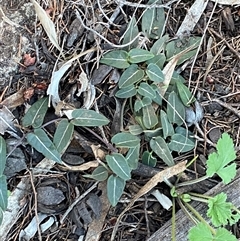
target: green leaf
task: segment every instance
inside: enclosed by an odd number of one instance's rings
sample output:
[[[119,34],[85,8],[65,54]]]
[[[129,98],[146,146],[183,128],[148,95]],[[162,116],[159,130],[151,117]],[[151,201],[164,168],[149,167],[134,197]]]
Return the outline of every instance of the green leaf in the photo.
[[[218,228],[215,235],[213,235],[211,231],[208,227],[208,226],[201,222],[202,223],[198,223],[195,227],[191,228],[188,235],[188,239],[191,241],[232,241],[237,241],[236,237],[229,232],[229,231],[224,228]]]
[[[0,206],[3,211],[5,211],[7,209],[8,201],[8,197],[7,182],[6,177],[5,175],[1,175],[0,178]]]
[[[138,145],[134,147],[129,149],[127,154],[126,157],[125,157],[128,164],[131,169],[134,170],[138,167],[139,154],[140,150],[140,142]]]
[[[135,111],[137,112],[145,106],[147,106],[151,104],[152,102],[152,100],[148,97],[142,97],[144,98],[140,100],[138,99],[136,100],[134,104],[134,111]]]
[[[130,134],[134,135],[138,135],[142,133],[143,131],[142,127],[140,125],[136,124],[137,125],[131,125],[129,126],[129,130]]]
[[[102,166],[97,167],[94,171],[93,171],[91,175],[82,175],[85,177],[94,179],[99,181],[103,181],[107,179],[108,177],[108,172],[106,168]]]
[[[129,133],[119,133],[115,135],[114,135],[111,140],[111,142],[115,144],[118,147],[128,148],[132,148],[136,146],[140,143],[140,139],[136,136],[133,135]]]
[[[138,27],[136,23],[136,18],[134,17],[132,17],[130,22],[129,23],[126,31],[124,35],[123,43],[121,44],[126,44],[130,42],[137,36],[139,32]],[[136,48],[138,44],[138,39],[136,39],[132,44],[126,47],[126,51],[127,49],[128,51],[133,48]]]
[[[146,35],[148,38],[152,38],[156,39],[160,37],[162,34],[164,28],[165,22],[165,17],[164,8],[150,8],[145,11],[142,17],[142,30]],[[163,2],[161,1],[155,0],[151,0],[147,3],[150,5],[154,3],[160,4]]]
[[[131,63],[135,63],[135,64],[137,63],[144,62],[154,57],[154,56],[155,55],[150,52],[146,50],[137,48],[133,48],[135,49],[131,49],[128,54],[129,58],[128,56],[128,61]]]
[[[144,152],[142,155],[142,163],[149,166],[154,167],[156,166],[157,160],[155,157],[153,157],[151,152],[145,151]]]
[[[56,148],[59,153],[63,153],[65,149],[66,149],[69,144],[71,140],[74,128],[73,124],[68,122],[68,120],[66,119],[62,119],[64,120],[61,120],[57,127],[57,128],[54,134],[53,141],[54,144]]]
[[[168,136],[172,136],[174,133],[174,129],[172,125],[169,121],[167,117],[167,115],[162,109],[160,115],[160,116],[162,128],[163,130],[163,136],[165,140]]]
[[[109,201],[113,207],[117,204],[120,198],[123,193],[125,186],[126,183],[125,180],[124,180],[119,177],[117,177],[113,175],[112,175],[108,178],[107,185],[107,194]]]
[[[128,68],[130,64],[129,65],[127,58],[128,60],[128,53],[126,51],[122,50],[116,50],[109,52],[104,55],[102,59],[101,57],[100,63],[101,63],[118,68],[119,69],[123,69]]]
[[[162,137],[158,136],[160,137],[158,137],[151,139],[150,144],[150,146],[155,153],[169,166],[173,166],[175,164],[173,160],[173,158],[167,145],[165,141]]]
[[[156,94],[156,96],[153,100],[154,102],[161,106],[162,104],[162,97],[158,88],[155,84],[152,84],[152,86],[155,90]]]
[[[33,128],[39,128],[42,124],[46,113],[48,108],[48,97],[43,97],[45,98],[42,98],[36,102],[29,108],[27,112],[24,116],[22,120],[22,125],[25,127],[32,125]]]
[[[84,109],[77,109],[72,112],[73,121],[72,119],[71,122],[71,123],[76,126],[98,126],[107,125],[109,122],[109,120],[103,115],[96,112],[96,111]]]
[[[158,118],[152,105],[147,105],[149,106],[145,106],[142,108],[143,114],[143,122],[144,126],[148,129],[151,129],[152,128],[158,124]]]
[[[179,82],[185,83],[186,81],[185,80],[180,74],[175,71],[174,70],[170,83],[171,85],[175,85],[178,81]]]
[[[150,51],[151,52],[155,55],[159,55],[165,48],[166,44],[169,40],[169,35],[165,35],[163,36],[154,43],[151,48]]]
[[[210,217],[212,222],[215,227],[218,227],[222,225],[227,225],[232,216],[232,212],[231,209],[233,205],[229,202],[226,202],[227,198],[227,196],[225,193],[221,193],[212,198],[208,199],[208,207],[207,216]]]
[[[201,39],[201,37],[184,37],[186,38],[176,39],[170,42],[166,45],[166,56],[168,61],[173,57],[184,50],[192,46],[194,50],[192,50],[182,55],[179,59],[177,63],[177,65],[179,65],[192,57],[197,53],[197,47],[199,46]]]
[[[138,90],[137,91],[139,94],[145,97],[147,97],[151,99],[154,99],[156,95],[156,93],[154,89],[148,84],[144,82],[142,82],[139,86]]]
[[[0,136],[0,177],[3,173],[5,168],[6,162],[6,143],[3,137]]]
[[[116,92],[115,96],[119,98],[129,98],[136,95],[137,94],[137,90],[135,86],[133,85],[134,84],[130,85],[126,87],[122,88]]]
[[[108,164],[108,165],[113,172],[118,176],[124,180],[129,180],[131,177],[130,171],[131,173],[131,171],[129,166],[125,158],[122,154],[116,153],[112,153],[114,154],[108,155],[106,156],[106,160]]]
[[[191,92],[190,91],[181,81],[177,81],[176,84],[178,91],[178,93],[182,102],[185,106],[189,107],[191,103],[195,102],[195,97],[193,97]]]
[[[3,211],[1,207],[0,208],[0,226],[2,224],[3,218]]]
[[[162,128],[160,128],[162,127],[151,130],[144,130],[144,133],[146,137],[149,137],[146,139],[160,136],[163,136]]]
[[[147,68],[146,72],[150,80],[156,83],[160,83],[164,81],[164,76],[162,71],[156,64],[150,63],[147,67]]]
[[[185,119],[185,109],[181,101],[178,97],[175,92],[171,92],[168,98],[167,109],[167,114],[168,118],[171,123],[174,123],[180,126],[181,125],[182,125]]]
[[[144,77],[144,71],[140,69],[139,69],[138,65],[134,64],[132,64],[124,71],[119,80],[119,88],[123,88],[129,86],[130,86],[139,81]]]
[[[195,148],[195,142],[190,139],[184,135],[183,135],[176,133],[171,137],[171,141],[168,145],[171,150],[174,151],[181,153],[187,152]]]
[[[154,57],[146,62],[148,66],[149,65],[152,64],[157,65],[162,71],[165,62],[166,60],[166,58],[164,54],[160,54],[155,56]]]
[[[59,153],[54,145],[45,132],[41,129],[36,129],[35,128],[34,133],[28,133],[27,136],[27,140],[29,144],[39,152],[41,153],[47,158],[59,163],[62,163],[61,157]]]
[[[233,141],[227,133],[224,133],[217,143],[217,153],[215,152],[210,154],[207,161],[207,173],[206,171],[207,176],[212,177],[215,173],[219,176],[220,176],[223,182],[223,183],[227,184],[228,183],[235,177],[236,173],[236,165],[237,164],[233,163],[229,165],[229,163],[236,159],[236,152],[234,148]]]

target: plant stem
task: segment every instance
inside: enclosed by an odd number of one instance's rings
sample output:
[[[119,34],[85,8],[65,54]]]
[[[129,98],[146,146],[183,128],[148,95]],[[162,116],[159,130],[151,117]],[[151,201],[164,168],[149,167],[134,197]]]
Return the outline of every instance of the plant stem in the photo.
[[[209,178],[206,174],[204,177],[203,175],[203,177],[188,181],[180,183],[177,183],[175,186],[177,187],[186,186],[198,183],[199,182],[200,182]]]
[[[176,205],[175,198],[173,198],[172,201],[172,226],[171,233],[172,241],[176,241]]]
[[[187,206],[186,207],[197,217],[197,219],[206,225],[212,233],[213,235],[217,235],[216,234],[215,228],[214,230],[206,221],[199,213],[199,212],[195,210],[197,209],[194,209],[189,203],[185,203],[183,204]]]

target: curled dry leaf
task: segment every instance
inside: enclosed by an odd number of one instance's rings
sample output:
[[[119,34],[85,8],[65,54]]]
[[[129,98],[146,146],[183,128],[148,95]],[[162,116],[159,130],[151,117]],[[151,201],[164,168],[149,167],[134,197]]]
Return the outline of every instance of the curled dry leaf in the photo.
[[[55,29],[55,25],[54,24],[49,17],[49,16],[45,10],[34,0],[31,0],[31,1],[35,8],[36,13],[46,33],[49,38],[49,39],[54,46],[60,51],[61,51],[61,48],[58,43],[57,34]]]
[[[59,168],[64,169],[62,170],[77,171],[85,171],[91,168],[95,168],[99,165],[98,161],[91,161],[87,162],[81,165],[77,166],[71,166],[64,163],[63,162],[64,166],[59,166]]]

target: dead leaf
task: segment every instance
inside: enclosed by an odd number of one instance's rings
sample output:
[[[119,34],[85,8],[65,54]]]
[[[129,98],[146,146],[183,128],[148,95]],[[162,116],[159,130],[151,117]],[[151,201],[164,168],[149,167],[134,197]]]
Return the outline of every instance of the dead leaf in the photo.
[[[23,104],[25,101],[24,96],[25,90],[24,88],[19,90],[18,91],[5,99],[1,102],[1,105],[3,105],[7,107],[9,109],[13,109]]]
[[[23,59],[23,64],[27,67],[35,64],[36,60],[36,57],[32,57],[31,54],[24,54]]]
[[[139,198],[147,193],[155,187],[158,183],[162,182],[166,179],[170,179],[169,178],[182,172],[186,169],[186,165],[187,161],[182,161],[184,162],[181,162],[158,173],[149,180],[139,191],[127,206],[118,217],[112,232],[111,241],[113,241],[115,240],[115,236],[120,222],[125,213],[126,213]]]
[[[64,166],[59,166],[60,169],[72,171],[85,171],[91,168],[99,167],[97,166],[99,165],[98,161],[90,161],[88,162],[87,162],[81,165],[77,166],[73,166],[67,165],[68,164],[64,163],[63,162]]]
[[[55,26],[51,19],[49,17],[45,10],[34,0],[31,0],[31,1],[35,8],[36,13],[46,33],[49,38],[49,39],[54,46],[60,51],[61,51],[61,48],[58,43],[57,32],[56,34]]]

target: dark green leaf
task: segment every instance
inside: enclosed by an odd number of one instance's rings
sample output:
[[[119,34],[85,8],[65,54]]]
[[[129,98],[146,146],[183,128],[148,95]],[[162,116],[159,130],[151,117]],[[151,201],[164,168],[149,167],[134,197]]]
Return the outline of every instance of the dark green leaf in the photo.
[[[152,9],[147,9],[144,13],[142,19],[142,29],[148,38],[152,38],[156,39],[160,37],[162,34],[164,28],[165,22],[165,17],[164,8],[150,8]],[[153,3],[161,4],[162,2],[163,1],[151,0],[148,3],[149,5]]]
[[[122,88],[116,92],[115,96],[119,98],[129,98],[136,95],[137,94],[137,90],[135,86],[133,85],[129,85],[129,86]]]
[[[101,58],[100,63],[101,63],[115,67],[121,69],[128,68],[129,66],[129,64],[127,60],[128,58],[128,53],[126,51],[122,50],[115,50],[110,52],[109,52],[102,57],[104,58]]]
[[[132,17],[131,21],[129,23],[126,31],[124,35],[123,44],[126,44],[130,42],[137,36],[139,32],[138,27],[136,23],[136,18],[134,17]],[[138,44],[138,39],[136,39],[133,43],[126,47],[126,51],[127,49],[128,51],[133,48],[136,48]]]
[[[192,103],[196,100],[192,95],[192,94],[188,88],[180,81],[177,81],[176,83],[178,91],[178,93],[182,102],[185,106],[189,107],[191,103]]]
[[[135,170],[138,166],[139,155],[140,149],[140,142],[137,146],[129,149],[127,154],[126,156],[126,160],[129,166],[132,170]]]
[[[53,142],[56,148],[59,153],[63,153],[66,149],[68,146],[71,140],[74,128],[73,124],[68,122],[68,120],[66,119],[62,119],[64,120],[61,120],[57,127],[57,128],[54,135]]]
[[[182,51],[192,46],[194,50],[192,50],[186,53],[181,56],[177,63],[178,65],[184,62],[194,56],[196,56],[195,55],[197,51],[197,47],[199,46],[201,39],[201,37],[185,37],[187,38],[176,39],[170,42],[166,45],[166,56],[168,61],[174,56],[181,52]]]
[[[150,64],[154,64],[157,65],[162,71],[165,62],[166,60],[166,58],[164,54],[160,54],[155,56],[154,57],[146,62],[148,66]]]
[[[185,83],[186,81],[185,80],[180,74],[175,71],[174,70],[170,83],[171,85],[175,85],[178,81],[179,82]]]
[[[147,97],[151,99],[154,99],[156,95],[156,93],[154,89],[148,84],[144,82],[142,82],[139,86],[138,90],[137,90],[139,94],[145,97]]]
[[[185,109],[181,101],[178,97],[175,92],[171,92],[168,98],[167,109],[167,114],[168,118],[171,123],[174,123],[180,126],[181,125],[182,125],[185,119]]]
[[[163,36],[154,43],[150,50],[150,52],[151,52],[155,55],[159,55],[165,48],[167,41],[168,43],[169,37],[168,35],[165,35]]]
[[[71,122],[73,125],[78,126],[99,126],[106,125],[110,122],[109,121],[106,117],[101,114],[97,113],[96,111],[84,109],[77,109],[72,112],[72,115],[73,119]]]
[[[144,151],[143,155],[142,156],[142,163],[149,166],[154,167],[156,166],[157,160],[156,158],[151,155],[153,154],[147,151]]]
[[[160,83],[164,81],[164,77],[163,73],[159,67],[155,64],[152,63],[148,65],[146,72],[150,80],[156,83]]]
[[[148,97],[143,97],[143,99],[139,100],[137,99],[134,104],[134,111],[135,111],[137,112],[145,106],[147,106],[151,104],[152,102],[152,100]]]
[[[122,154],[116,153],[112,153],[114,154],[108,155],[106,156],[106,160],[108,164],[108,165],[113,172],[118,176],[124,180],[129,180],[131,177],[130,171],[131,173],[131,171],[129,166],[125,158]]]
[[[82,175],[85,177],[94,179],[99,181],[103,181],[107,179],[108,175],[108,172],[106,168],[102,166],[97,167],[94,171],[93,171],[91,175]]]
[[[142,133],[143,131],[142,127],[140,125],[136,124],[137,125],[130,125],[129,128],[129,132],[133,135],[138,135]]]
[[[35,129],[34,132],[35,133],[31,133],[27,134],[27,139],[28,143],[47,158],[59,163],[62,163],[61,157],[59,153],[54,145],[45,132],[41,129]]]
[[[144,71],[138,68],[138,65],[134,64],[133,64],[127,68],[123,73],[120,78],[119,83],[119,88],[121,88],[125,87],[130,86],[139,81],[144,77]]]
[[[138,63],[146,61],[154,57],[154,55],[150,52],[146,50],[142,49],[134,48],[135,49],[131,49],[128,54],[129,56],[128,61],[131,63]]]
[[[159,128],[157,128],[153,130],[144,130],[144,133],[146,137],[151,138],[159,136],[163,136],[163,132],[161,127]]]
[[[169,121],[167,117],[167,115],[162,109],[161,112],[160,116],[163,132],[163,136],[165,140],[168,136],[172,136],[174,133],[174,129],[172,125]]]
[[[152,84],[152,86],[155,90],[156,94],[155,98],[153,100],[154,102],[161,106],[162,104],[162,95],[161,97],[160,91],[156,85],[154,84]]]
[[[122,179],[113,175],[112,175],[108,178],[107,185],[107,193],[108,199],[112,206],[116,206],[124,190],[126,182]]]
[[[151,147],[154,152],[169,166],[173,166],[175,164],[173,160],[173,158],[167,145],[165,141],[162,137],[158,136],[160,137],[158,137],[151,139],[150,144]]]
[[[6,143],[3,137],[0,136],[0,177],[3,173],[5,168],[6,162]]]
[[[157,125],[158,121],[158,118],[152,105],[147,105],[149,106],[145,106],[142,108],[143,114],[143,122],[144,126],[148,129],[150,129]]]
[[[181,153],[190,151],[191,150],[195,147],[195,142],[192,141],[192,140],[185,136],[180,134],[175,133],[171,138],[171,142],[169,144],[169,148],[174,151],[179,152]]]
[[[1,175],[0,178],[0,205],[1,209],[5,211],[7,209],[8,201],[8,197],[7,182],[6,177],[5,175]]]
[[[46,113],[48,108],[48,98],[46,97],[44,98],[42,98],[36,102],[29,108],[27,112],[24,116],[22,120],[22,125],[25,127],[32,125],[33,128],[39,128],[42,124]]]
[[[132,148],[136,146],[140,143],[140,139],[136,136],[133,135],[129,133],[119,133],[115,135],[114,135],[111,140],[112,144],[113,143],[118,147]]]

